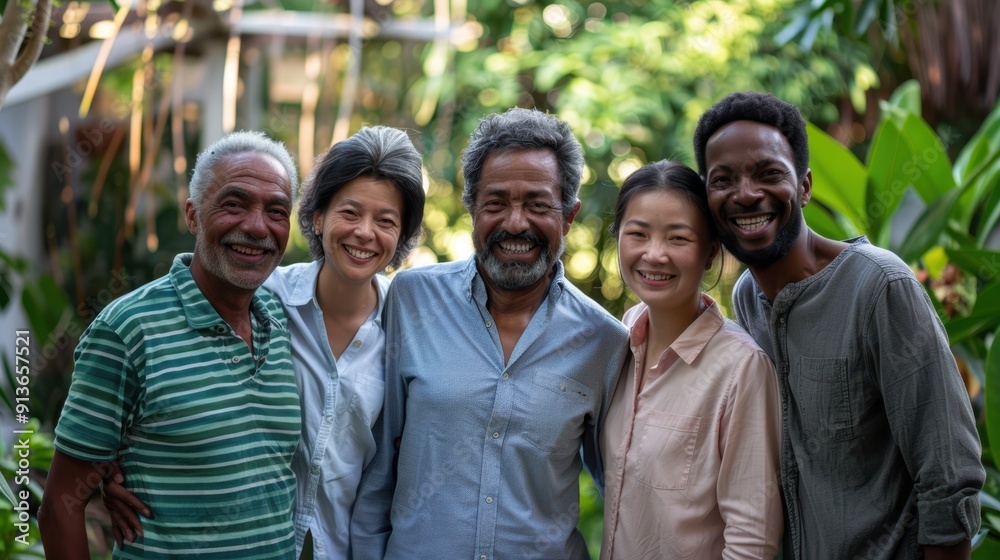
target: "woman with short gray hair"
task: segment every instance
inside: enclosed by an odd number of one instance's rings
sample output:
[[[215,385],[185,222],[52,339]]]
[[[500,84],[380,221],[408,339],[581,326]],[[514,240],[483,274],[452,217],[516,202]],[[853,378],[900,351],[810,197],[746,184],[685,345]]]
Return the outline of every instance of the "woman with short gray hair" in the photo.
[[[398,268],[418,240],[425,199],[420,155],[404,131],[384,126],[364,127],[326,152],[304,184],[298,215],[299,226],[309,245],[313,261],[278,268],[264,285],[276,293],[285,307],[292,342],[293,362],[301,397],[303,430],[301,443],[292,465],[298,482],[294,519],[300,558],[349,558],[349,522],[361,474],[376,452],[372,428],[382,409],[384,394],[383,356],[386,339],[380,319],[390,279],[380,273],[387,267]]]

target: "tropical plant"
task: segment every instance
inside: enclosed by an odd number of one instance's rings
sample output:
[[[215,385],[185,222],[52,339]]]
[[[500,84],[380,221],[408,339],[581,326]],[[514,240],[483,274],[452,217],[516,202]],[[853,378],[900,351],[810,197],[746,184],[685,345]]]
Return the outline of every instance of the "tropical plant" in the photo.
[[[985,558],[1000,551],[1000,447],[1000,344],[993,344],[1000,331],[1000,240],[998,233],[1000,206],[1000,103],[951,162],[946,144],[920,116],[920,91],[916,82],[906,82],[882,105],[882,116],[864,162],[817,127],[809,125],[814,204],[805,207],[806,218],[812,229],[836,240],[866,234],[873,243],[890,249],[913,267],[925,284],[951,340],[952,348],[973,397],[985,386],[984,445],[983,461],[989,475],[982,496],[984,524],[990,535],[976,555]]]
[[[957,130],[972,128],[988,114],[1000,94],[1000,66],[995,64],[993,55],[1000,46],[1000,21],[997,3],[992,0],[957,0],[936,2],[921,0],[796,0],[786,15],[786,26],[775,36],[780,45],[793,40],[808,51],[818,42],[832,39],[845,46],[862,46],[870,50],[872,66],[878,71],[885,95],[910,76],[920,81],[923,105],[922,116],[932,124],[949,126]]]
[[[21,558],[46,558],[41,547],[35,512],[41,497],[43,480],[38,475],[39,470],[47,470],[52,458],[53,450],[51,435],[41,432],[38,422],[33,420],[22,427],[25,435],[17,434],[18,439],[9,448],[0,439],[0,479],[14,481],[20,488],[17,495],[10,493],[6,484],[0,483],[5,495],[10,501],[0,500],[0,517],[3,521],[0,531],[0,557],[12,559]]]

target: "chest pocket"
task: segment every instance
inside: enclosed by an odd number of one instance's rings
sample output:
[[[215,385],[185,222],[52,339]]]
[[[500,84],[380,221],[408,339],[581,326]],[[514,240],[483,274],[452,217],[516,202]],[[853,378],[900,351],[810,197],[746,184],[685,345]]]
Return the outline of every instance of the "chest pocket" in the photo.
[[[353,382],[350,408],[351,414],[365,422],[369,427],[373,426],[383,406],[385,389],[385,382],[380,376],[370,375],[366,372],[357,374]]]
[[[791,374],[790,384],[798,409],[798,416],[801,420],[803,430],[811,437],[823,443],[846,441],[854,439],[854,422],[849,382],[847,378],[847,360],[843,358],[813,358],[800,356],[797,360],[797,369]]]
[[[524,439],[541,451],[557,453],[573,453],[579,449],[586,416],[590,410],[594,397],[588,387],[572,379],[560,375],[548,373],[535,373],[528,388],[530,393],[527,399],[530,407],[524,432]]]
[[[656,489],[677,490],[686,489],[695,452],[702,417],[683,416],[659,411],[651,411],[642,430],[638,451],[638,479],[644,484]]]

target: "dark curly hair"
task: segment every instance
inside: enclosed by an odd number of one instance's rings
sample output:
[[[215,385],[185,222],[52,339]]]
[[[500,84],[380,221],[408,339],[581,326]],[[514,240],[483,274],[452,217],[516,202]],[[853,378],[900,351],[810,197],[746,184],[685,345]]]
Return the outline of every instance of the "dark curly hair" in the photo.
[[[512,108],[503,113],[492,114],[483,118],[471,136],[471,140],[462,157],[463,173],[465,185],[462,199],[466,208],[472,212],[483,166],[488,156],[495,152],[536,149],[551,149],[556,158],[562,183],[560,187],[563,217],[571,213],[576,202],[584,164],[582,148],[572,133],[568,124],[554,116],[537,110],[518,108]]]
[[[705,148],[710,137],[722,127],[734,121],[747,120],[772,126],[779,130],[788,142],[793,152],[796,175],[801,181],[808,169],[809,153],[806,124],[797,107],[778,98],[771,94],[753,91],[742,91],[729,94],[710,108],[700,118],[693,138],[695,155],[699,173],[705,179],[707,172]]]
[[[322,260],[325,256],[321,237],[314,232],[313,214],[325,210],[336,193],[359,176],[387,180],[396,186],[403,200],[402,224],[397,248],[388,265],[392,269],[398,268],[418,242],[426,197],[423,187],[422,164],[420,155],[404,131],[386,126],[363,127],[350,137],[334,145],[319,159],[318,164],[305,182],[298,212],[299,228],[309,244],[310,254],[314,260]]]

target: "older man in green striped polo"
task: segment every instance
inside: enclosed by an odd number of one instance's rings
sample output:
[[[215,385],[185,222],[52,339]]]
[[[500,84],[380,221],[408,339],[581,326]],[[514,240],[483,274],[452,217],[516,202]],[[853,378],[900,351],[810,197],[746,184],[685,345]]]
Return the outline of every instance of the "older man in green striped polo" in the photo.
[[[168,275],[121,297],[102,311],[83,335],[76,350],[72,385],[56,430],[55,453],[38,517],[48,558],[89,558],[83,511],[105,475],[105,463],[117,459],[125,475],[125,487],[153,511],[140,534],[114,551],[114,558],[294,558],[295,541],[291,515],[295,481],[289,465],[300,434],[299,400],[292,369],[288,334],[281,305],[268,291],[258,288],[280,262],[289,236],[290,213],[297,188],[297,169],[284,146],[259,133],[241,132],[226,136],[199,155],[185,209],[187,225],[196,237],[194,253],[177,255]]]

